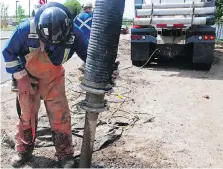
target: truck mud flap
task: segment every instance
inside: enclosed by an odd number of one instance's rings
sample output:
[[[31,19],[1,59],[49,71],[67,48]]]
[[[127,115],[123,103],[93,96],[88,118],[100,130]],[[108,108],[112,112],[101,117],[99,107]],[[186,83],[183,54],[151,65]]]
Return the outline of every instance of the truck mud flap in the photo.
[[[151,54],[155,49],[155,46],[157,45],[150,43],[133,43],[135,42],[131,43],[131,60],[134,62],[142,62],[140,63],[146,62],[149,58]]]
[[[214,43],[194,43],[193,46],[193,63],[206,64],[211,64],[213,63],[214,55]]]

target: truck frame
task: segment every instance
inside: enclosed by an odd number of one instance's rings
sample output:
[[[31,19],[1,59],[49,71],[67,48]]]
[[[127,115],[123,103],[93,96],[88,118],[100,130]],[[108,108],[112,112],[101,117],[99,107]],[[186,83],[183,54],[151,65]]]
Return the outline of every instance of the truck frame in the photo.
[[[181,56],[186,56],[185,59],[190,61],[195,69],[209,70],[213,62],[215,41],[215,28],[211,26],[214,25],[216,7],[215,6],[215,0],[135,0],[135,16],[133,22],[133,28],[131,28],[131,59],[133,65],[140,66],[150,63],[155,58],[160,61],[168,61],[174,58],[183,58]]]

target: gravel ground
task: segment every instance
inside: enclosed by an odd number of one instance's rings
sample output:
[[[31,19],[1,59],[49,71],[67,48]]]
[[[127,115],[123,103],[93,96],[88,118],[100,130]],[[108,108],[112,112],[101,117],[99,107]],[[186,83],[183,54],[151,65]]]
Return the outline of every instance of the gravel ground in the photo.
[[[223,106],[222,102],[223,92],[223,46],[216,46],[215,59],[213,66],[209,72],[203,71],[197,71],[185,68],[185,66],[171,65],[157,65],[144,68],[132,67],[130,59],[130,50],[129,35],[122,35],[119,47],[118,58],[121,62],[120,67],[120,77],[117,81],[117,86],[113,95],[107,98],[110,102],[110,110],[102,113],[99,119],[118,120],[125,123],[122,136],[117,140],[103,149],[93,154],[93,167],[153,167],[162,168],[172,167],[176,168],[189,167],[215,168],[219,167],[223,167]],[[15,106],[15,94],[10,92],[10,81],[1,85],[1,137],[14,134],[17,117]],[[85,97],[78,88],[80,73],[77,69],[81,64],[80,58],[75,57],[65,64],[67,79],[67,94],[71,110],[76,109],[75,104]],[[33,159],[25,167],[31,168],[56,167],[53,147],[35,148]],[[9,167],[9,162],[14,152],[13,148],[2,143],[1,150],[1,163],[2,167]],[[42,106],[40,110],[40,115],[45,114],[45,108]],[[70,92],[73,88],[76,92]]]

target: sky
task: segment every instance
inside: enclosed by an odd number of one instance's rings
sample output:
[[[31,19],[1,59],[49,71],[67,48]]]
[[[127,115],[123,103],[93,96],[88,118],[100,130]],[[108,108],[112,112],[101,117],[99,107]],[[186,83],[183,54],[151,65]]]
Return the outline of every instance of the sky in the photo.
[[[134,5],[134,0],[126,0],[125,8],[124,17],[131,18],[133,18],[134,12],[134,8],[133,3]],[[15,15],[16,7],[16,0],[0,0],[0,2],[5,4],[10,6],[8,11],[9,16],[14,15]],[[20,4],[23,8],[25,10],[25,14],[28,15],[29,13],[29,0],[17,0],[19,1],[18,4]],[[32,13],[32,10],[34,6],[34,5],[38,4],[38,0],[30,0],[31,11]],[[47,0],[47,2],[56,2],[63,3],[67,0]],[[77,0],[82,4],[84,4],[86,0]],[[90,0],[94,3],[96,1],[94,0]]]

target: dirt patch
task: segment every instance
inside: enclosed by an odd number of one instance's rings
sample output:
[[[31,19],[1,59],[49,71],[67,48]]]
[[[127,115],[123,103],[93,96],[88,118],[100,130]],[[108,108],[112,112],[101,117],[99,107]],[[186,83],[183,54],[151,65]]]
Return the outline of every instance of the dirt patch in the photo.
[[[165,167],[223,167],[223,125],[222,121],[223,117],[223,106],[222,102],[223,90],[223,50],[221,45],[217,47],[215,53],[215,61],[210,71],[196,71],[176,66],[161,66],[142,68],[133,67],[130,58],[130,50],[129,35],[121,36],[119,48],[118,58],[121,62],[120,67],[120,77],[117,82],[117,86],[113,95],[107,97],[110,106],[109,110],[100,114],[99,120],[111,125],[115,120],[117,127],[124,129],[121,138],[108,145],[103,149],[94,153],[93,158],[93,166],[98,167],[158,167],[156,168]],[[15,107],[15,94],[10,92],[10,81],[1,85],[1,139],[5,133],[10,135],[14,134],[18,119]],[[79,110],[77,106],[79,101],[83,100],[85,96],[83,91],[78,87],[79,83],[80,72],[76,69],[81,65],[80,59],[75,56],[65,65],[66,73],[67,95],[71,112],[74,113]],[[24,167],[39,168],[47,167],[50,168],[57,167],[54,155],[54,147],[35,148],[33,159]],[[7,167],[12,156],[15,152],[12,148],[2,144],[1,151],[1,163],[2,167]],[[42,104],[39,114],[40,117],[45,114],[45,109]],[[73,117],[71,121],[76,121]]]

